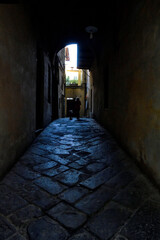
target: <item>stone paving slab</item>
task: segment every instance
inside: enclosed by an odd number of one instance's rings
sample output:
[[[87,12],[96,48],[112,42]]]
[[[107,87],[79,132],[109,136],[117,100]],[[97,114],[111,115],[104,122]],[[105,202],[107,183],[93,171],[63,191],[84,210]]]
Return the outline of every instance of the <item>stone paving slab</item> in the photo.
[[[66,164],[70,163],[70,160],[69,160],[65,158],[61,157],[61,154],[58,155],[54,154],[49,154],[45,156],[48,156],[46,157],[60,164],[66,165]]]
[[[0,213],[5,216],[9,215],[10,214],[18,209],[19,209],[27,205],[27,201],[26,201],[22,198],[13,192],[12,191],[11,189],[4,185],[0,185]]]
[[[14,227],[12,226],[11,225],[5,218],[0,216],[0,239],[6,239],[15,233],[15,231],[16,231]]]
[[[160,239],[160,202],[150,201],[151,200],[145,202],[145,203],[135,214],[128,222],[125,226],[120,232],[121,234],[127,238],[127,239],[132,240],[136,239],[137,240],[148,239],[152,240],[152,239],[156,240]]]
[[[76,187],[70,188],[65,191],[61,194],[59,196],[61,199],[67,201],[65,202],[73,203],[80,199],[81,198],[88,193],[88,190],[84,188],[77,186],[79,187]]]
[[[137,209],[144,201],[145,200],[152,194],[152,187],[149,186],[146,181],[144,177],[142,176],[137,176],[139,177],[134,180],[136,181],[131,182],[128,186],[117,194],[113,199],[115,201],[133,210]]]
[[[32,155],[34,154],[25,153],[20,159],[20,162],[25,165],[32,168],[33,167],[39,164],[44,164],[44,163],[49,161],[49,159],[43,156],[35,155],[36,154]]]
[[[48,192],[54,195],[58,194],[63,191],[66,187],[63,185],[59,183],[58,182],[51,179],[47,177],[42,177],[34,181],[34,183]]]
[[[77,233],[67,240],[97,240],[99,239],[90,233],[86,231],[82,231],[78,233]]]
[[[100,186],[106,182],[111,178],[115,176],[114,169],[113,169],[109,167],[105,169],[100,172],[97,173],[92,176],[86,180],[82,182],[81,181],[81,185],[86,187],[90,189],[95,189]]]
[[[123,188],[126,186],[136,178],[137,174],[137,172],[130,170],[126,170],[128,171],[123,171],[119,173],[119,174],[112,178],[108,181],[107,181],[106,185],[111,188],[114,188],[118,190],[118,189]]]
[[[57,176],[56,175],[56,179],[60,181],[60,182],[69,186],[73,186],[80,181],[80,178],[83,174],[84,176],[84,173],[80,171],[73,169],[69,170],[68,170],[63,173],[62,173]]]
[[[49,215],[57,220],[66,227],[73,230],[78,228],[86,222],[87,218],[87,216],[81,212],[79,211],[67,204],[61,203],[58,204],[47,212]]]
[[[22,236],[22,235],[17,234],[13,235],[10,239],[9,237],[9,240],[24,240],[27,239]]]
[[[28,222],[30,222],[30,221],[39,217],[43,215],[41,209],[39,209],[39,208],[32,205],[29,205],[25,207],[19,210],[18,210],[11,215],[10,216],[9,218],[11,221],[15,226],[19,226],[20,227]]]
[[[51,161],[44,163],[38,165],[32,168],[36,171],[41,172],[47,169],[50,169],[58,165],[56,164],[58,163]]]
[[[140,171],[129,156],[120,148],[112,136],[94,120],[85,118],[79,120],[63,118],[52,122],[35,140],[29,148],[0,183],[0,240],[111,240],[160,240],[160,196],[158,191]]]
[[[50,240],[54,239],[61,240],[67,240],[67,239],[69,235],[67,231],[56,222],[51,219],[44,217],[42,218],[37,220],[31,223],[28,228],[28,232],[30,239],[31,240]]]
[[[103,207],[105,203],[112,199],[115,194],[112,190],[106,188],[106,186],[102,186],[95,191],[89,194],[88,194],[75,204],[75,207],[79,209],[89,215],[94,213],[96,212]]]
[[[57,175],[69,169],[67,166],[60,165],[59,167],[54,168],[43,171],[43,174],[48,175],[46,176],[52,177]]]
[[[41,176],[40,174],[23,165],[19,164],[17,164],[13,169],[14,172],[18,175],[19,175],[24,178],[28,180],[33,180]]]
[[[106,240],[111,238],[120,228],[131,215],[131,212],[127,209],[123,208],[117,204],[111,202],[105,206],[107,207],[105,208],[90,220],[87,225],[88,229],[95,234],[101,239],[105,239]]]

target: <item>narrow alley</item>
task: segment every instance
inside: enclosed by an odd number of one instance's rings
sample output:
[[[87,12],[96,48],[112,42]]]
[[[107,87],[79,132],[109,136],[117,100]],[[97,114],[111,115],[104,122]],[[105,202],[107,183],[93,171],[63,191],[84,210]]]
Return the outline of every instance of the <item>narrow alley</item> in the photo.
[[[118,145],[112,136],[101,126],[94,119],[82,118],[79,121],[74,118],[71,122],[68,118],[62,118],[54,121],[36,138],[31,146],[18,161],[0,183],[0,240],[22,240],[26,239],[35,240],[107,240],[160,240],[160,197],[158,192],[150,182],[140,171],[134,164],[130,158]]]

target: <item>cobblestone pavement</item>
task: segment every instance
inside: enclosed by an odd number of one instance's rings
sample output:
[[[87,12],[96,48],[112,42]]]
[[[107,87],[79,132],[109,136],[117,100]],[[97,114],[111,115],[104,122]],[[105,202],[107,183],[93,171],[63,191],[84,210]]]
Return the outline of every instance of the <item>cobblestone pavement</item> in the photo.
[[[111,135],[92,119],[70,120],[66,118],[54,121],[41,133],[31,146],[12,169],[0,183],[0,240],[22,240],[26,239],[37,240],[130,240],[160,240],[160,197],[157,191],[145,177],[137,168],[124,151],[120,149]]]

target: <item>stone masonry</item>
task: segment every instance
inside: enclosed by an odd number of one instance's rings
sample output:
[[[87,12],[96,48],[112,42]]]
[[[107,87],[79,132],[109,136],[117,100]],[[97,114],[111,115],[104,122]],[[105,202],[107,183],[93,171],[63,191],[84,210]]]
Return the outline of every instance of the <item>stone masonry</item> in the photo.
[[[138,169],[130,158],[118,145],[109,133],[92,119],[87,119],[83,118],[79,121],[65,118],[52,122],[36,139],[32,145],[19,160],[11,170],[0,183],[0,240],[99,240],[160,240],[160,197],[158,191]]]

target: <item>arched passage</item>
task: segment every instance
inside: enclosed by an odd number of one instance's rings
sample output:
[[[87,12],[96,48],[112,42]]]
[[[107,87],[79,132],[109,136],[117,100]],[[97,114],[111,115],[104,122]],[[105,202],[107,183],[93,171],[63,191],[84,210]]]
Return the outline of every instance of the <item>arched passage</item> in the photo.
[[[107,8],[99,4],[83,5],[77,7],[75,3],[65,3],[65,8],[56,4],[52,7],[48,5],[6,5],[0,6],[1,36],[1,79],[0,93],[1,103],[0,131],[2,138],[0,146],[1,152],[1,163],[2,175],[34,138],[35,130],[45,126],[53,119],[57,118],[57,69],[56,53],[70,41],[78,43],[81,50],[79,56],[79,64],[83,69],[87,66],[91,71],[94,87],[94,116],[111,130],[128,150],[143,166],[147,166],[156,176],[157,181],[159,181],[159,113],[159,70],[159,33],[158,29],[159,17],[159,6],[158,1],[147,1],[122,3],[117,0],[107,3]],[[96,26],[98,30],[92,39],[85,30],[87,26]],[[36,125],[36,111],[39,115]],[[152,8],[153,15],[148,14]],[[37,94],[40,88],[42,95]]]
[[[159,77],[160,49],[159,44],[160,36],[159,32],[160,12],[159,1],[121,1],[115,0],[103,5],[93,1],[89,7],[81,1],[65,1],[65,5],[61,6],[55,3],[39,5],[0,5],[0,173],[1,177],[11,167],[35,138],[35,129],[47,126],[54,119],[58,117],[58,97],[59,63],[56,53],[70,40],[78,42],[81,50],[79,56],[79,64],[83,69],[87,68],[91,69],[94,87],[94,113],[97,120],[110,129],[125,148],[131,153],[144,169],[148,170],[159,185],[160,181],[160,166],[159,162],[160,144],[160,103],[159,94],[160,90]],[[59,119],[52,123],[34,143],[12,170],[0,184],[0,239],[20,239],[29,238],[34,240],[47,239],[128,239],[159,239],[160,232],[159,215],[160,210],[158,193],[132,162],[128,161],[129,156],[118,146],[109,133],[104,130],[92,119],[84,119],[73,123],[68,119]],[[85,30],[89,25],[98,27],[96,35],[90,38]],[[36,106],[38,119],[36,124]]]

